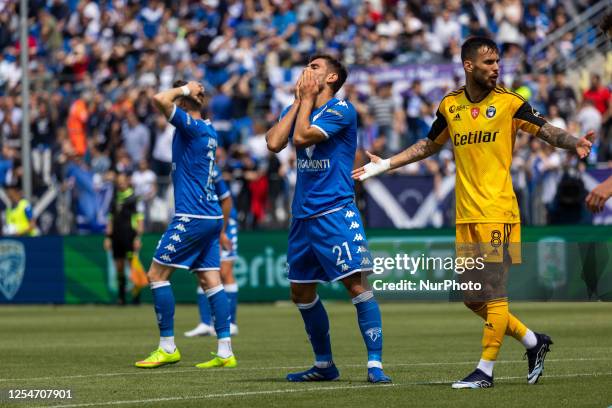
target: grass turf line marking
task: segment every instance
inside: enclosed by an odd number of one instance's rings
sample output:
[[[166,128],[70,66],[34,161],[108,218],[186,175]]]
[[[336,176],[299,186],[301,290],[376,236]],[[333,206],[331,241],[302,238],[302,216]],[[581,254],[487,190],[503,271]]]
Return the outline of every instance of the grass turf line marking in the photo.
[[[368,388],[372,389],[408,386],[425,385],[441,385],[450,384],[455,380],[446,380],[442,381],[431,381],[404,383],[384,384],[375,385],[373,384],[349,386],[316,387],[283,389],[260,391],[251,391],[216,394],[207,394],[196,396],[166,397],[136,400],[106,401],[106,402],[59,405],[49,406],[41,405],[40,408],[80,408],[96,406],[105,406],[133,404],[151,403],[169,401],[178,401],[219,398],[238,397],[243,397],[270,394],[278,394],[308,392],[317,391],[328,391],[352,389],[364,389]],[[551,375],[547,375],[546,378],[567,378],[582,377],[611,376],[612,372],[599,372],[597,373],[582,373]],[[501,377],[496,380],[503,380],[525,379],[525,376],[514,376],[510,377]]]
[[[85,378],[108,377],[132,375],[154,374],[154,375],[192,372],[211,373],[228,372],[228,369],[218,369],[204,370],[194,367],[183,369],[171,369],[167,368],[158,370],[154,369],[135,369],[132,371],[126,372],[88,374],[64,376],[55,376],[24,378],[11,379],[5,378],[0,380],[0,382],[21,381],[38,381],[60,379],[76,379]],[[466,361],[462,362],[433,362],[411,363],[387,363],[383,365],[386,367],[419,366],[445,366],[474,364],[474,361]],[[244,367],[232,368],[230,372],[255,371],[267,370],[296,369],[309,368],[312,366],[277,366],[275,367]],[[591,361],[609,361],[612,359],[598,358],[576,358],[572,359],[547,359],[546,362],[568,362]],[[524,363],[526,360],[510,360],[506,361],[499,361],[495,364],[515,364]],[[364,367],[364,364],[346,364],[337,366],[340,368],[345,368]]]

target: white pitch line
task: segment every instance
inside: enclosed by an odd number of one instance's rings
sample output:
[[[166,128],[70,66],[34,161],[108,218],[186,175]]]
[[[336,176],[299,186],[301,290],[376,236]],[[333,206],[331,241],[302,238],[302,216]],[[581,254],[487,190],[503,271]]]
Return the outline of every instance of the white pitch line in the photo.
[[[372,384],[349,386],[315,387],[252,391],[212,394],[207,394],[194,396],[172,397],[167,397],[133,400],[109,401],[105,402],[73,404],[48,406],[42,405],[38,407],[43,408],[80,408],[98,406],[107,406],[131,404],[137,404],[161,402],[220,398],[241,397],[274,394],[313,392],[353,389],[373,389],[383,387],[397,387],[427,385],[438,385],[451,384],[454,380],[412,382],[403,384],[397,383],[376,385]],[[612,372],[599,372],[597,373],[579,373],[552,375],[546,375],[546,378],[567,378],[582,377],[611,376]],[[498,380],[504,380],[525,379],[525,376],[514,376],[512,377],[502,377],[496,379]]]
[[[229,369],[222,369],[204,370],[194,367],[182,369],[174,369],[168,368],[155,370],[155,369],[135,369],[129,372],[101,373],[64,376],[53,376],[24,378],[10,379],[8,378],[0,379],[0,382],[23,381],[37,381],[63,379],[73,379],[122,376],[151,374],[155,375],[172,374],[191,372],[211,373],[228,372],[256,371],[267,370],[278,370],[285,369],[290,370],[295,369],[308,368],[311,366],[275,366],[271,367],[241,367]],[[409,363],[385,363],[384,367],[421,366],[445,366],[474,364],[474,361],[464,361],[462,362],[431,362]],[[592,361],[610,361],[612,359],[600,358],[572,358],[568,359],[547,359],[546,362],[569,362]],[[524,363],[526,360],[510,360],[506,361],[499,361],[495,364],[515,364]],[[340,368],[345,368],[364,367],[364,364],[346,364],[337,366]]]

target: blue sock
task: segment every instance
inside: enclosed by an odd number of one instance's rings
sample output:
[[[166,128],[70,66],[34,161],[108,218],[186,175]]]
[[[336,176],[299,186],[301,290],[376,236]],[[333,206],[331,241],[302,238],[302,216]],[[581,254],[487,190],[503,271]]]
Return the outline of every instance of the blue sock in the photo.
[[[201,323],[211,326],[212,322],[211,313],[210,308],[209,301],[204,291],[201,287],[198,287],[197,292],[197,300],[199,312]]]
[[[225,292],[222,285],[206,290],[206,295],[209,301],[213,317],[214,325],[217,337],[219,339],[230,337],[230,330],[229,326],[230,322],[229,307],[229,303]]]
[[[308,304],[297,304],[305,324],[305,328],[312,346],[315,356],[315,365],[325,368],[328,364],[332,362],[332,357],[331,344],[329,332],[329,322],[327,313],[318,295],[314,301]]]
[[[374,299],[372,291],[366,291],[351,299],[357,310],[358,323],[367,349],[368,357],[368,368],[375,367],[382,368],[382,355],[383,337],[381,315],[377,301]]]
[[[230,311],[231,323],[236,324],[236,313],[237,309],[238,291],[238,286],[236,283],[224,285],[224,289],[229,302]]]
[[[169,281],[161,281],[159,282],[151,282],[151,288],[153,297],[155,313],[156,314],[161,337],[167,337],[174,336],[174,321],[175,301],[172,289]]]

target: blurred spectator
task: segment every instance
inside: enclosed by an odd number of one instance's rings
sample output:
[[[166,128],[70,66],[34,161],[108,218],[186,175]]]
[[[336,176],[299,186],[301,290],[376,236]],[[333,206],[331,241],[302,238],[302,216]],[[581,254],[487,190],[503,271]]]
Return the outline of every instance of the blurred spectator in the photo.
[[[405,120],[409,134],[407,146],[412,144],[426,136],[429,130],[430,124],[424,118],[429,112],[430,101],[422,90],[422,85],[420,80],[415,80],[412,84],[411,88],[404,100],[405,112],[406,119]]]
[[[593,106],[603,115],[605,114],[609,107],[610,99],[612,95],[609,89],[601,84],[601,76],[598,74],[592,74],[590,86],[583,94],[583,99],[591,101]]]
[[[141,123],[135,113],[130,111],[127,115],[127,119],[123,125],[122,130],[122,136],[125,148],[133,163],[137,163],[147,158],[150,144],[150,131],[145,125]]]
[[[566,121],[570,118],[574,111],[576,106],[576,97],[573,89],[565,83],[565,75],[561,72],[554,73],[554,84],[548,92],[549,97],[548,102],[549,105],[555,105],[558,107],[560,116]]]
[[[373,117],[378,129],[380,135],[384,136],[388,144],[386,147],[392,151],[396,151],[400,149],[398,135],[395,127],[397,122],[396,103],[392,95],[392,83],[382,83],[378,84],[372,79],[370,83],[372,93],[368,100],[368,108]]]
[[[15,184],[6,187],[7,195],[10,201],[10,206],[5,211],[5,217],[3,231],[3,235],[12,236],[35,236],[39,234],[34,216],[32,207],[29,201],[25,199],[20,186]]]
[[[548,121],[553,125],[562,129],[567,129],[567,125],[565,120],[560,116],[559,108],[555,105],[550,105],[548,109]]]
[[[89,104],[91,100],[91,93],[86,92],[78,99],[73,102],[70,108],[67,121],[67,125],[68,135],[72,144],[72,147],[75,153],[80,156],[84,156],[87,149],[87,141],[86,126],[89,114]]]

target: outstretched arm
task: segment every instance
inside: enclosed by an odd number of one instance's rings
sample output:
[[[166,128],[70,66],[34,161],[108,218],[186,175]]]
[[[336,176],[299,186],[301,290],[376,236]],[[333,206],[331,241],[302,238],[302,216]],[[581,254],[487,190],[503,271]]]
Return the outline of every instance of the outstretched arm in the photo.
[[[449,136],[448,125],[441,109],[436,112],[436,119],[432,125],[427,138],[420,140],[403,151],[388,159],[384,160],[376,156],[366,152],[370,158],[371,162],[362,167],[355,169],[352,173],[353,179],[362,181],[366,179],[392,169],[398,168],[403,166],[426,158],[440,151]]]
[[[563,129],[556,127],[546,122],[540,129],[536,136],[553,146],[564,149],[576,151],[576,152],[581,159],[586,157],[590,154],[592,143],[595,139],[595,135],[593,131],[589,131],[584,137],[580,138],[575,137]]]
[[[513,119],[518,128],[536,136],[554,147],[575,151],[581,159],[586,157],[590,154],[592,143],[595,137],[594,132],[590,131],[583,138],[577,138],[564,130],[554,126],[547,122],[530,106],[528,102],[523,102],[514,114]]]
[[[419,161],[432,155],[438,152],[442,149],[443,145],[437,143],[428,138],[421,140],[399,153],[388,159],[383,160],[379,157],[366,152],[371,162],[352,171],[352,178],[356,180],[364,180],[389,170],[398,168],[411,163]]]

